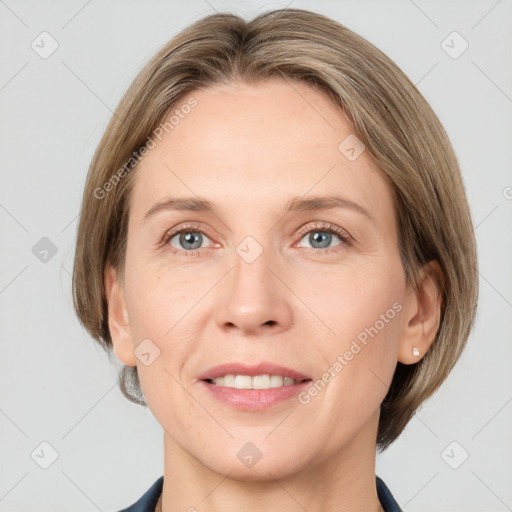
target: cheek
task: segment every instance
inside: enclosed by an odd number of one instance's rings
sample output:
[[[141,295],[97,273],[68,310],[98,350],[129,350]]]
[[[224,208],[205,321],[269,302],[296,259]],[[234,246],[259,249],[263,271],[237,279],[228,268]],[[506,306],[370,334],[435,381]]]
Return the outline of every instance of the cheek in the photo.
[[[186,325],[191,307],[204,293],[205,287],[204,283],[210,281],[212,276],[208,277],[205,272],[197,272],[190,267],[172,268],[159,258],[158,264],[143,261],[139,264],[135,259],[130,269],[127,259],[127,281],[126,285],[128,306],[130,313],[130,321],[133,333],[140,339],[147,338],[164,341],[172,336],[173,330],[177,328],[182,329]]]
[[[399,320],[404,295],[405,285],[401,263],[396,262],[385,264],[383,260],[370,262],[364,266],[348,266],[337,272],[315,277],[314,288],[303,282],[303,290],[297,293],[312,310],[318,313],[318,317],[323,321],[326,333],[327,345],[333,349],[339,350],[352,340],[357,339],[362,343],[379,335],[393,340],[400,326]]]
[[[375,407],[384,397],[393,375],[397,360],[397,349],[402,327],[402,315],[405,284],[401,265],[398,261],[395,265],[373,265],[366,268],[348,269],[326,281],[323,287],[326,291],[323,295],[311,294],[308,299],[313,311],[318,311],[323,322],[329,329],[323,328],[324,337],[317,337],[314,357],[323,364],[317,367],[317,375],[321,380],[317,388],[321,388],[325,383],[325,397],[328,402],[339,404],[341,408],[352,407],[356,410]],[[322,279],[316,283],[322,285]]]
[[[209,282],[212,276],[191,271],[189,266],[188,271],[171,269],[162,265],[156,266],[146,262],[139,264],[134,258],[130,261],[127,257],[126,274],[126,297],[130,318],[130,325],[135,351],[149,353],[146,359],[138,357],[137,368],[139,379],[148,405],[158,419],[169,411],[166,405],[171,397],[178,397],[183,390],[178,382],[189,383],[183,380],[182,367],[196,348],[195,344],[201,339],[201,316],[205,304],[197,304],[205,292],[204,282]]]

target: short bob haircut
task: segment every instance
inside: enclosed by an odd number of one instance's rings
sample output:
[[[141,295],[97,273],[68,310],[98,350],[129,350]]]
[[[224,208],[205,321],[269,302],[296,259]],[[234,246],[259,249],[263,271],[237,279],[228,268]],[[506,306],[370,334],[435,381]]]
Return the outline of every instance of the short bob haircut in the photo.
[[[435,280],[442,298],[440,324],[431,348],[419,362],[409,365],[398,362],[389,390],[381,406],[377,445],[382,452],[398,437],[421,404],[434,393],[446,378],[461,354],[474,323],[478,297],[478,274],[475,235],[464,186],[456,156],[442,125],[424,97],[393,61],[365,39],[328,17],[302,9],[279,9],[262,13],[249,21],[230,13],[212,14],[196,21],[168,42],[141,70],[121,100],[96,150],[87,175],[78,227],[72,284],[74,307],[80,321],[89,333],[111,356],[112,348],[104,283],[104,270],[109,262],[123,281],[131,189],[138,162],[150,148],[151,135],[170,113],[173,106],[188,93],[213,85],[237,82],[252,84],[279,77],[291,83],[304,82],[321,91],[343,111],[392,189],[396,211],[400,255],[407,284],[415,288],[420,284],[422,266],[435,259],[439,262],[445,278]],[[135,367],[124,366],[119,372],[119,383],[122,393],[133,402],[146,406]]]

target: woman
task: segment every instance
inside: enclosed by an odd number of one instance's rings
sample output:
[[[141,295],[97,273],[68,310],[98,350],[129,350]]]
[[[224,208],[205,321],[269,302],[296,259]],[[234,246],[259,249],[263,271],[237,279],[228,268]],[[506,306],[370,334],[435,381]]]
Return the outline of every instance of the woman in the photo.
[[[164,430],[164,475],[128,511],[309,510],[400,511],[400,507],[375,470],[376,449],[384,450],[399,436],[420,404],[437,390],[460,356],[474,321],[478,291],[476,244],[471,217],[457,160],[443,127],[423,97],[398,67],[373,45],[330,18],[298,8],[265,12],[249,22],[231,14],[214,14],[197,21],[165,45],[139,74],[122,99],[96,151],[87,177],[78,231],[73,278],[74,305],[80,320],[95,339],[125,365],[120,376],[121,391],[131,401],[148,406]]]

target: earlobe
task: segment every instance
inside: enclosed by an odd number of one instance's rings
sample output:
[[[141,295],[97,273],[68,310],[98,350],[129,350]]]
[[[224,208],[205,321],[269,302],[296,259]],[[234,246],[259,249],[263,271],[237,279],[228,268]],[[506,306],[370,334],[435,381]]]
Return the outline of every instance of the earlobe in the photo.
[[[416,363],[421,360],[431,347],[439,328],[442,308],[442,291],[444,284],[444,278],[442,270],[439,264],[435,259],[424,266],[422,279],[418,287],[408,295],[404,309],[404,326],[398,349],[398,361],[407,365]]]
[[[115,270],[111,265],[107,265],[104,275],[105,290],[108,306],[108,321],[109,329],[113,345],[113,350],[118,359],[127,366],[136,366],[136,359],[134,355],[134,346],[124,294],[124,290]]]

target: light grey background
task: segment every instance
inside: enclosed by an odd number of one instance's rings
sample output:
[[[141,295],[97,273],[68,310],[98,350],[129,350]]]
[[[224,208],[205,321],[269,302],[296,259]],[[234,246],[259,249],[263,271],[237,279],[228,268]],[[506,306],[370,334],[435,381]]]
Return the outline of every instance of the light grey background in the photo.
[[[460,161],[477,230],[481,293],[476,326],[464,355],[440,391],[419,411],[399,440],[377,460],[377,470],[405,511],[512,511],[512,269],[512,0],[450,1],[339,1],[233,2],[220,0],[179,2],[89,1],[82,0],[41,2],[8,0],[0,2],[1,71],[0,82],[0,150],[1,160],[0,219],[1,245],[0,298],[1,342],[0,371],[0,511],[115,511],[136,501],[163,471],[161,428],[150,413],[124,399],[116,385],[116,368],[82,329],[74,315],[70,290],[77,216],[85,177],[92,154],[120,97],[147,59],[179,30],[206,14],[227,9],[250,18],[263,10],[288,6],[313,10],[328,15],[370,40],[399,64],[433,106],[451,138]],[[42,31],[47,31],[60,45],[46,60],[30,47],[34,40],[41,48]],[[48,237],[59,251],[45,263],[31,251],[42,237]],[[51,449],[39,444],[46,440],[58,453],[58,459],[46,470],[38,464],[51,461]],[[462,56],[452,58],[464,42],[457,36],[445,39],[455,30],[470,44]]]

